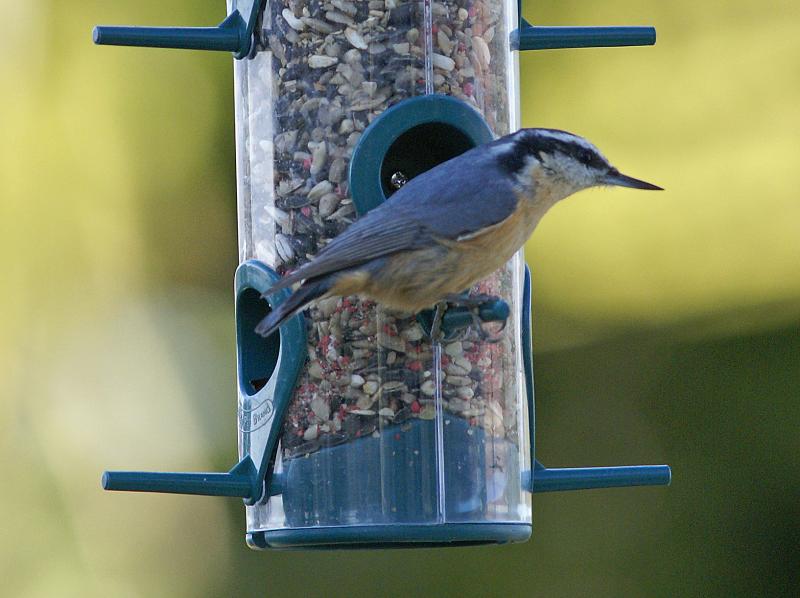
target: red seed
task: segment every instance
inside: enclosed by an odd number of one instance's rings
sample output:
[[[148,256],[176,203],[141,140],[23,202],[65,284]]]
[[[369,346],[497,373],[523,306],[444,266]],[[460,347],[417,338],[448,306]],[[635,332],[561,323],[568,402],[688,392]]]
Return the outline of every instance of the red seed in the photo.
[[[418,413],[421,411],[421,407],[418,401],[415,400],[411,405],[411,411],[414,413]]]

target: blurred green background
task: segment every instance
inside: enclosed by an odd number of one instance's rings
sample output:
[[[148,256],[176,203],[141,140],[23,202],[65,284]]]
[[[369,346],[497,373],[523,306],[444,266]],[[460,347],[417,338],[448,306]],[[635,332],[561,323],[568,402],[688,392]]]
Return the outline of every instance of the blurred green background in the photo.
[[[542,24],[655,24],[660,40],[654,48],[530,52],[521,58],[523,125],[569,129],[593,139],[622,170],[667,187],[660,195],[611,190],[586,191],[555,208],[525,248],[533,269],[538,456],[552,466],[669,463],[674,468],[672,487],[537,495],[534,506],[534,538],[525,545],[471,549],[326,553],[254,553],[245,548],[243,507],[238,500],[102,492],[99,481],[103,469],[223,470],[236,460],[232,276],[237,262],[231,57],[225,54],[93,47],[90,32],[94,23],[213,24],[224,15],[222,0],[3,2],[0,35],[0,242],[0,434],[3,486],[0,496],[0,569],[4,596],[318,596],[778,596],[799,594],[800,511],[800,12],[794,2],[581,0],[525,2],[528,20]]]

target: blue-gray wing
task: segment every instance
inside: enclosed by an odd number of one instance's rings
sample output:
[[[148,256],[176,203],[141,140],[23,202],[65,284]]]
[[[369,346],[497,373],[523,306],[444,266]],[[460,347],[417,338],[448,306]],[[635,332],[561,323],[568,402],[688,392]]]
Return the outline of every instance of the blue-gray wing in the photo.
[[[271,289],[270,293],[305,279],[315,278],[361,265],[371,260],[403,251],[428,247],[444,239],[455,239],[463,235],[477,232],[502,221],[513,213],[518,202],[508,175],[499,169],[492,154],[483,147],[469,151],[414,178],[388,200],[358,220],[321,250],[314,259],[283,279]]]
[[[494,144],[473,149],[411,180],[383,205],[395,212],[420,221],[433,236],[446,239],[455,239],[462,235],[474,233],[504,220],[513,213],[517,206],[517,196],[514,191],[513,179],[499,168],[496,156],[490,149]]]

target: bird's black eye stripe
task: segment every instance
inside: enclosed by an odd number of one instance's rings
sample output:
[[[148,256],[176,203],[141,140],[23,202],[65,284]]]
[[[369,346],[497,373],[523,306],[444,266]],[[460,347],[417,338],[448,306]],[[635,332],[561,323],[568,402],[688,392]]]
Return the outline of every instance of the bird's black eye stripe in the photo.
[[[530,133],[521,135],[516,139],[511,149],[499,157],[499,164],[503,169],[512,174],[518,172],[524,165],[526,156],[537,156],[541,162],[543,155],[551,155],[557,152],[572,157],[589,168],[602,169],[607,166],[603,158],[591,149],[584,147],[579,143],[557,138],[549,135],[541,135],[531,130]]]
[[[599,169],[603,168],[605,165],[604,161],[594,152],[590,150],[584,148],[578,153],[577,158],[580,162],[587,166],[592,168]]]

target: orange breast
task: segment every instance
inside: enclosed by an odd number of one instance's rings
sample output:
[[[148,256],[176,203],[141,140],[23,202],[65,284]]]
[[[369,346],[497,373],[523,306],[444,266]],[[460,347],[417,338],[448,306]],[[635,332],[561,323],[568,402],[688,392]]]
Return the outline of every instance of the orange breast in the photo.
[[[504,265],[527,241],[540,217],[537,213],[536,207],[527,199],[520,197],[518,201],[518,208],[506,219],[478,233],[457,241],[442,241],[461,256],[459,271],[463,272],[463,278],[469,278],[470,284],[487,276]]]
[[[504,220],[473,235],[456,240],[439,240],[439,244],[423,249],[395,254],[388,259],[381,270],[369,274],[365,271],[354,271],[340,278],[330,294],[365,294],[388,306],[413,312],[430,306],[447,294],[459,293],[501,268],[526,241],[543,213],[529,200],[520,197],[517,210]]]

